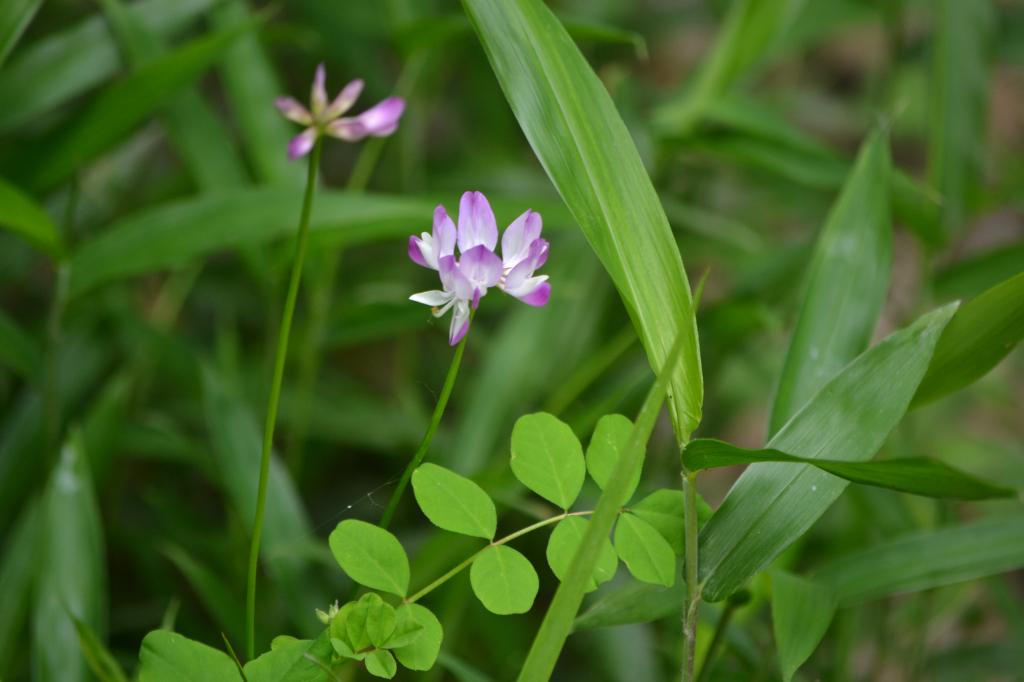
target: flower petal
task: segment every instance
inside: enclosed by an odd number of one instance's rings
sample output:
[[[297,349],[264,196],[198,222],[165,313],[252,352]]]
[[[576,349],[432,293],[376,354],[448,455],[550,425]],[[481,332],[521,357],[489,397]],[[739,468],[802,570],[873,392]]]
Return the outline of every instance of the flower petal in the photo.
[[[328,106],[324,113],[324,118],[329,120],[339,117],[352,107],[362,92],[365,82],[361,79],[355,79],[346,85]]]
[[[319,119],[325,110],[327,103],[327,97],[325,85],[325,66],[321,62],[316,69],[311,91],[311,103],[312,113],[315,119]]]
[[[486,246],[488,250],[493,251],[497,243],[498,233],[495,217],[488,201],[482,193],[477,191],[468,191],[463,194],[460,201],[458,221],[458,244],[460,251],[464,254],[474,247],[480,245]]]
[[[448,215],[443,205],[438,205],[435,209],[433,223],[433,233],[434,243],[437,249],[438,257],[450,256],[454,255],[457,233],[456,227],[451,219]]]
[[[408,254],[411,260],[421,266],[436,270],[438,270],[437,255],[434,249],[434,241],[432,236],[427,233],[422,233],[420,237],[413,235],[409,236],[408,249]]]
[[[530,248],[533,242],[538,239],[542,229],[542,220],[540,214],[528,209],[509,225],[502,236],[501,247],[503,264],[506,270],[513,268],[523,260],[530,256]]]
[[[449,302],[452,298],[450,294],[446,292],[437,290],[429,290],[431,291],[420,292],[409,297],[409,300],[434,307],[442,306]]]
[[[470,322],[470,311],[468,303],[464,301],[458,301],[454,307],[449,333],[449,342],[451,346],[457,345],[465,336],[468,331]]]
[[[502,274],[502,263],[496,254],[484,245],[478,245],[462,253],[459,265],[459,270],[472,284],[475,290],[482,289],[481,295],[486,292],[486,289],[495,286],[499,281]]]
[[[549,242],[543,238],[538,238],[531,243],[529,257],[535,270],[540,268],[547,262],[549,251]]]
[[[527,279],[514,290],[504,289],[507,293],[532,306],[539,307],[546,305],[550,297],[551,289],[551,285],[547,280],[547,276],[540,276]]]
[[[307,154],[312,148],[316,140],[317,134],[316,129],[311,127],[306,129],[291,140],[288,146],[288,157],[292,160],[297,159]]]
[[[286,118],[301,125],[308,126],[312,125],[313,121],[312,116],[308,110],[298,101],[291,97],[282,96],[275,99],[275,106]]]
[[[401,98],[393,97],[382,101],[370,109],[355,117],[340,118],[330,122],[327,128],[328,134],[347,141],[357,141],[369,136],[383,137],[391,134],[397,129],[399,119],[404,111],[405,103]]]

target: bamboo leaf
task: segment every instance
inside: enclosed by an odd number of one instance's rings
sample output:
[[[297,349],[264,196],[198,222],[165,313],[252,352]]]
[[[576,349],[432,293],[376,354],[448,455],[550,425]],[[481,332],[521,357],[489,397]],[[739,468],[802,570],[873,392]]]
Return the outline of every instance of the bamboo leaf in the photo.
[[[1024,271],[995,286],[961,306],[943,333],[927,371],[915,395],[913,405],[917,406],[933,401],[967,386],[986,374],[1013,350],[1024,337]]]
[[[887,293],[892,249],[888,194],[890,163],[886,136],[877,130],[865,142],[856,162],[828,216],[812,257],[798,319],[792,335],[775,398],[768,433],[775,434],[821,386],[868,346]]]
[[[929,112],[928,169],[930,182],[943,195],[943,225],[947,233],[964,230],[973,194],[984,174],[986,115],[988,99],[988,39],[995,26],[993,9],[989,0],[974,0],[968,3],[957,0],[939,0],[933,4],[937,22],[932,48],[932,75]]]
[[[1019,569],[1024,567],[1024,513],[1015,511],[1008,514],[900,537],[838,559],[822,567],[814,576],[815,580],[832,588],[838,594],[841,605],[851,605],[885,596],[919,591]]]
[[[836,598],[832,590],[814,581],[779,571],[772,574],[771,603],[773,630],[784,682],[790,682],[797,669],[809,658],[828,629],[837,607]]]
[[[8,56],[32,20],[42,3],[42,0],[9,0],[0,7],[0,66],[2,66]]]
[[[938,339],[957,307],[950,305],[927,314],[908,327],[894,333],[856,359],[826,385],[767,443],[768,448],[801,453],[803,457],[819,458],[831,453],[857,462],[872,458],[903,415],[932,357]],[[808,465],[761,463],[748,467],[701,532],[701,580],[704,599],[715,601],[727,597],[806,531],[844,491],[847,482]]]
[[[922,457],[911,457],[867,462],[845,461],[851,458],[838,457],[834,459],[808,458],[769,449],[750,450],[712,439],[696,439],[687,445],[682,458],[688,471],[697,471],[709,468],[768,462],[781,462],[810,465],[851,482],[931,497],[976,500],[1016,496],[1016,492],[978,479],[966,473],[950,467],[941,461]]]
[[[93,631],[104,632],[106,598],[104,554],[101,521],[86,457],[76,437],[63,446],[42,500],[41,555],[35,578],[35,599],[32,629],[32,657],[35,676],[39,679],[66,682],[84,682],[91,678],[79,646],[75,619],[86,623]]]
[[[0,178],[0,226],[20,236],[53,258],[59,258],[63,251],[62,241],[56,226],[46,211],[29,196],[11,184]]]
[[[683,359],[672,380],[670,410],[678,439],[684,440],[700,420],[703,391],[694,312],[688,283],[670,226],[629,134],[604,87],[555,16],[540,0],[463,0],[466,8],[508,101],[534,151],[616,285],[642,341],[652,368],[664,366],[668,351],[681,329],[684,336]]]
[[[95,15],[69,28],[54,33],[20,50],[17,59],[0,71],[0,100],[6,104],[0,111],[0,132],[6,132],[25,124],[94,87],[115,75],[120,62],[116,46],[109,35],[109,28],[103,16]],[[127,10],[161,38],[170,38],[178,33],[215,2],[215,0],[179,0],[169,3],[164,0],[141,0],[130,5]]]

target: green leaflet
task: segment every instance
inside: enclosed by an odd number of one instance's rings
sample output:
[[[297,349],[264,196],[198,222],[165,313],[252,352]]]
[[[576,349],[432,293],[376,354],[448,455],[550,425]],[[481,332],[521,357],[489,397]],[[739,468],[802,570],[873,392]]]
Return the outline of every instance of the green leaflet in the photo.
[[[223,652],[170,631],[157,630],[149,633],[143,640],[140,652],[139,682],[181,682],[186,679],[192,682],[242,682],[242,677],[236,665],[228,655]]]
[[[932,5],[936,28],[932,43],[932,67],[929,108],[928,167],[930,184],[943,195],[943,226],[947,233],[965,230],[972,196],[984,174],[986,115],[989,96],[988,79],[988,39],[995,26],[995,17],[990,0],[973,0],[967,3],[956,0],[936,0]]]
[[[106,598],[104,548],[101,521],[86,457],[77,438],[72,438],[63,447],[41,503],[41,529],[39,564],[35,575],[31,657],[34,679],[85,682],[90,677],[79,642],[75,619],[84,622],[95,632],[105,632]]]
[[[984,375],[995,366],[1019,344],[1024,336],[1024,272],[993,287],[961,306],[942,334],[931,363],[914,397],[913,406],[925,404],[965,387]]]
[[[131,74],[115,82],[94,98],[74,120],[30,149],[22,149],[16,156],[20,165],[19,172],[29,187],[40,190],[48,189],[60,183],[89,161],[122,141],[126,135],[156,112],[174,101],[181,89],[189,85],[213,65],[234,39],[252,27],[248,24],[198,38],[168,54],[151,61]]]
[[[708,468],[765,462],[786,462],[796,464],[808,464],[852,482],[920,495],[939,498],[980,500],[1015,496],[1015,491],[986,482],[953,468],[938,460],[921,457],[901,458],[866,462],[848,461],[838,452],[830,459],[801,457],[771,449],[750,450],[712,439],[697,439],[689,443],[682,457],[688,471],[697,471]]]
[[[63,244],[58,229],[43,207],[39,205],[28,195],[13,185],[0,178],[0,227],[7,229],[27,240],[52,258],[59,258],[63,252]]]
[[[634,145],[605,88],[554,15],[540,0],[463,0],[465,6],[508,101],[534,151],[616,285],[642,341],[652,368],[664,366],[668,350],[682,329],[684,357],[672,379],[670,407],[678,440],[685,440],[700,420],[703,389],[693,305],[681,258],[665,214]]]
[[[536,413],[519,417],[512,431],[510,467],[517,479],[532,491],[564,510],[568,510],[578,497],[585,478],[586,466],[581,444],[569,426],[549,413]]]
[[[532,606],[539,587],[539,580],[536,572],[529,560],[518,551],[505,545],[491,545],[482,551],[472,564],[470,571],[470,578],[473,591],[481,602],[489,611],[501,615],[526,613]]]
[[[116,45],[111,38],[105,17],[97,14],[73,26],[48,36],[20,50],[15,60],[0,70],[0,100],[6,104],[0,112],[0,132],[7,132],[40,116],[116,75],[120,61]],[[164,0],[143,0],[131,3],[127,11],[160,37],[169,38],[177,34],[212,4],[215,0],[179,0],[169,3]]]
[[[894,333],[856,359],[826,385],[768,442],[767,447],[816,459],[830,453],[861,462],[872,457],[904,414],[930,361],[939,337],[957,307],[951,304],[925,315],[908,327]],[[776,463],[763,463],[749,466],[701,532],[701,580],[704,598],[713,601],[726,598],[805,532],[822,515],[846,487],[847,483],[811,466]]]
[[[563,580],[568,573],[569,568],[590,522],[581,517],[566,517],[556,525],[549,538],[546,550],[546,557],[551,570],[559,580]],[[600,585],[613,579],[618,567],[618,557],[610,541],[606,538],[602,544],[598,560],[586,589],[587,592],[593,591]]]
[[[330,678],[323,668],[331,662],[331,646],[326,629],[314,640],[306,640],[294,639],[274,644],[271,650],[248,662],[243,668],[246,682],[327,682]]]
[[[814,581],[784,572],[779,571],[772,574],[771,603],[773,630],[784,682],[789,682],[798,668],[809,658],[829,627],[837,607],[836,597],[831,589]]]
[[[877,130],[864,143],[857,160],[828,216],[809,266],[803,299],[785,360],[771,415],[769,434],[775,434],[821,386],[868,346],[887,293],[892,249],[888,194],[890,164],[887,137]]]
[[[397,648],[393,652],[403,666],[412,670],[425,671],[432,668],[438,656],[443,638],[443,628],[434,614],[427,608],[419,604],[408,604],[399,608],[399,612],[409,610],[412,616],[422,627],[422,631],[410,644]]]
[[[414,472],[411,481],[415,497],[422,511],[434,525],[448,531],[494,540],[497,522],[497,515],[493,501],[481,487],[471,480],[432,463],[425,463]]]
[[[385,650],[375,650],[368,654],[364,661],[367,672],[377,677],[388,679],[393,678],[397,671],[397,665],[394,658],[390,652]]]
[[[674,584],[676,577],[675,555],[670,545],[655,528],[639,517],[627,512],[620,515],[615,530],[615,550],[635,578],[643,582],[670,587]]]
[[[662,537],[669,543],[676,555],[680,556],[684,555],[684,515],[685,504],[683,491],[675,489],[660,489],[651,493],[635,504],[630,505],[628,510],[655,528]],[[711,508],[703,498],[697,495],[697,510],[698,522],[701,528],[712,514]]]
[[[367,522],[350,519],[339,523],[329,537],[331,551],[341,567],[355,582],[368,587],[381,590],[404,598],[408,591],[410,572],[408,559],[399,541],[389,532]]]
[[[1024,565],[1024,513],[1015,511],[1005,515],[989,517],[981,520],[907,535],[832,561],[815,573],[815,580],[832,588],[844,606],[891,595],[918,591],[1018,569]]]
[[[587,471],[601,489],[605,487],[627,443],[634,424],[622,415],[612,414],[601,417],[597,422],[586,452],[586,461]],[[636,469],[620,504],[624,505],[631,499],[640,481],[643,469]]]

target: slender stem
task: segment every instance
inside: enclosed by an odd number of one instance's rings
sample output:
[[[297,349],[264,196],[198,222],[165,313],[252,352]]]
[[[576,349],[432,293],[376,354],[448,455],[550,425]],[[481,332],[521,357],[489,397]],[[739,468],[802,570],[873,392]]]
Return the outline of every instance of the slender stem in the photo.
[[[438,428],[454,386],[468,338],[468,332],[459,343],[456,349],[440,395],[427,430],[418,448],[406,467],[395,489],[392,494],[381,520],[379,526],[386,529],[390,524],[414,470],[421,464],[427,453],[432,440]],[[476,314],[474,310],[470,319]]]
[[[719,648],[724,640],[724,636],[736,608],[743,603],[729,598],[726,603],[716,625],[713,636],[703,660],[697,678],[697,682],[704,682],[710,678],[710,674],[715,657]]]
[[[698,582],[698,535],[696,493],[696,473],[683,471],[685,534],[685,565],[687,596],[684,615],[684,649],[682,678],[683,682],[690,682],[694,681],[695,651],[698,616],[698,607],[700,600],[700,588]]]
[[[306,188],[301,213],[289,285],[278,335],[276,354],[265,424],[256,507],[250,548],[246,603],[247,653],[250,660],[255,657],[255,610],[257,569],[264,516],[271,455],[280,395],[292,321],[308,244],[309,222],[320,156],[321,144],[318,138],[310,154]]]
[[[570,516],[582,516],[594,514],[592,510],[587,511],[567,512],[539,521],[492,542],[471,555],[444,574],[430,583],[420,590],[404,600],[407,603],[413,603],[443,584],[473,563],[483,551],[492,546],[503,545],[536,530],[558,522]]]

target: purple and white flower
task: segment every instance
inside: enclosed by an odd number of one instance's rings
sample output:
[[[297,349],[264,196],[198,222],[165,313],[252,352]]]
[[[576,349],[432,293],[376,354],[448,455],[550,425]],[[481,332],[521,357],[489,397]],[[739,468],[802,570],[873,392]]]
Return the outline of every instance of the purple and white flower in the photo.
[[[322,63],[317,67],[311,90],[311,101],[308,109],[292,97],[278,97],[274,104],[287,119],[307,127],[290,141],[288,148],[288,157],[294,160],[307,154],[312,148],[318,137],[324,134],[351,142],[358,141],[368,136],[383,137],[391,135],[397,128],[405,107],[405,101],[398,97],[387,98],[361,114],[350,118],[341,116],[354,105],[364,87],[363,81],[358,79],[348,83],[332,101],[328,102],[325,84],[325,69]]]
[[[448,341],[453,347],[465,336],[469,327],[471,309],[476,309],[480,300],[493,286],[532,306],[545,306],[550,298],[551,288],[546,275],[534,275],[547,260],[549,243],[541,238],[542,222],[540,214],[529,209],[510,224],[501,237],[501,258],[495,252],[498,242],[498,229],[493,212],[485,196],[479,192],[470,191],[463,194],[460,201],[457,228],[442,204],[434,212],[432,232],[409,237],[407,254],[415,263],[439,272],[442,288],[411,295],[410,300],[432,306],[435,317],[442,317],[450,308],[453,312]]]

